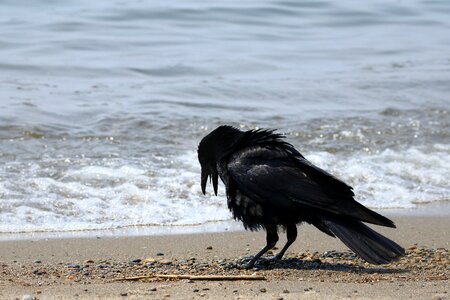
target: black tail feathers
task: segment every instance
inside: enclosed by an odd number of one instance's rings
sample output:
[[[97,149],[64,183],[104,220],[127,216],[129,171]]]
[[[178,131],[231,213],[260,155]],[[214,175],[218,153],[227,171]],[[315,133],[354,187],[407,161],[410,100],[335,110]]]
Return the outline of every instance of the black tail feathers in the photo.
[[[369,263],[376,264],[386,264],[399,258],[405,255],[405,251],[403,248],[393,241],[376,232],[361,222],[360,221],[352,220],[327,219],[322,221],[335,236],[339,238],[342,242],[354,252]]]

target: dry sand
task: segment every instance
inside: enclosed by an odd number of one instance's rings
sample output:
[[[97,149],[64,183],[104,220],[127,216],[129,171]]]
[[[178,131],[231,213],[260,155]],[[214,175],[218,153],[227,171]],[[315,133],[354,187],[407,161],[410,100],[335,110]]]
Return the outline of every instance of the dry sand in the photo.
[[[399,261],[385,266],[375,266],[365,263],[347,251],[343,244],[307,225],[300,226],[298,240],[289,250],[285,259],[277,263],[263,258],[256,269],[248,270],[238,267],[246,258],[256,253],[265,242],[264,232],[236,232],[180,235],[104,238],[89,238],[9,241],[0,242],[0,299],[22,299],[27,295],[41,299],[92,299],[99,298],[198,299],[202,298],[217,299],[346,299],[449,299],[450,258],[449,245],[450,218],[446,216],[423,217],[411,216],[393,218],[396,222],[398,229],[376,228],[408,249],[408,255]],[[211,281],[148,279],[144,281],[115,281],[119,279],[152,274],[236,275],[253,274],[264,276],[266,281]],[[281,238],[278,246],[281,247],[285,240]]]

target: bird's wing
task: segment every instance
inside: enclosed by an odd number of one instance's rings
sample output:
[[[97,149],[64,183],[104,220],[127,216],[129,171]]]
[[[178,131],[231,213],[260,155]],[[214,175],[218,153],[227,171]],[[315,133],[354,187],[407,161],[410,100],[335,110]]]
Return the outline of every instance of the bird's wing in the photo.
[[[233,155],[229,161],[228,166],[228,171],[230,176],[236,184],[238,189],[256,201],[273,205],[276,207],[296,207],[299,205],[310,207],[316,207],[320,208],[332,204],[334,200],[327,196],[322,187],[303,171],[298,167],[296,162],[283,151],[278,149],[269,149],[262,147],[249,147]]]
[[[360,220],[381,225],[389,226],[393,225],[391,221],[366,208],[354,200],[352,188],[328,173],[313,165],[302,157],[294,157],[281,149],[257,146],[243,149],[231,156],[227,166],[230,178],[239,190],[247,196],[260,203],[264,203],[279,209],[311,209],[319,212],[350,216]]]

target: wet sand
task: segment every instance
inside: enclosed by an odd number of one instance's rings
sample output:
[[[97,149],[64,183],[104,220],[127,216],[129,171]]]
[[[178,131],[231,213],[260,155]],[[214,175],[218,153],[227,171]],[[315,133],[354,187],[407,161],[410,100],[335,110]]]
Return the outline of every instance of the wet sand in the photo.
[[[364,299],[448,299],[450,271],[449,235],[450,221],[448,216],[394,216],[398,229],[375,228],[407,248],[407,256],[396,262],[383,266],[372,266],[355,257],[340,241],[327,236],[307,224],[300,227],[298,239],[291,247],[284,260],[276,262],[270,260],[271,253],[251,270],[241,268],[242,264],[262,247],[265,241],[264,232],[235,232],[157,236],[125,237],[22,240],[0,242],[0,299],[21,299],[26,295],[40,299],[144,298],[167,299],[217,298],[236,299],[341,299],[345,298]],[[121,279],[139,276],[153,276],[157,274],[226,275],[262,275],[266,280],[244,281],[224,281],[170,280],[154,277],[133,281]],[[280,233],[281,240],[277,246],[281,247],[285,240]]]

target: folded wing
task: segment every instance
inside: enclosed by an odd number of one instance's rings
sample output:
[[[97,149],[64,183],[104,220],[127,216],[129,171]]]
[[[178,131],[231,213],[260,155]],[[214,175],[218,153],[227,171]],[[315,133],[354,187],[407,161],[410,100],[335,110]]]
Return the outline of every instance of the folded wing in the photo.
[[[346,184],[325,171],[313,165],[301,156],[294,156],[290,153],[275,147],[266,147],[258,145],[254,147],[248,147],[233,154],[228,163],[228,170],[230,178],[238,189],[247,196],[260,203],[267,204],[280,209],[304,209],[331,215],[349,217],[353,219],[384,226],[395,227],[392,221],[374,212],[355,201],[353,195],[352,188]]]

